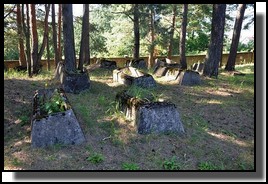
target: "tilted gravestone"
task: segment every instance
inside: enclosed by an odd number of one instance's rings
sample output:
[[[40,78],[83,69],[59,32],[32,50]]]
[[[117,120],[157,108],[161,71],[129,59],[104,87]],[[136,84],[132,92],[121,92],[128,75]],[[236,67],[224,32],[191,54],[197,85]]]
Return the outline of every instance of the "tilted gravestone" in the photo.
[[[158,102],[148,101],[148,99],[139,99],[127,94],[127,90],[117,94],[116,99],[119,104],[119,109],[124,112],[127,118],[128,119],[133,121],[133,125],[137,130],[138,134],[161,133],[180,133],[178,134],[184,133],[184,129],[181,121],[179,113],[174,103],[168,102]]]
[[[57,144],[70,145],[79,144],[85,142],[85,138],[80,126],[63,90],[61,89],[45,89],[36,91],[33,100],[33,112],[31,122],[31,147],[34,148],[41,147],[45,147]]]
[[[122,68],[113,70],[113,81],[116,82],[130,86],[130,85],[134,85],[147,88],[154,87],[156,86],[156,82],[155,81],[151,75],[143,72],[135,68],[131,67],[124,67],[126,68]]]

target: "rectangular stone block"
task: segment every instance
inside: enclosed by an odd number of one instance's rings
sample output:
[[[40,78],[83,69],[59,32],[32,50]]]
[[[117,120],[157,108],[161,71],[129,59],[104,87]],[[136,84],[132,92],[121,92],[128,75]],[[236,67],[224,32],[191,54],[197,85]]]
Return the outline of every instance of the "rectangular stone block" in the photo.
[[[50,146],[56,144],[62,144],[66,145],[79,144],[84,142],[85,138],[77,119],[67,99],[67,98],[62,89],[57,90],[60,95],[65,103],[63,103],[65,106],[63,111],[57,112],[53,112],[48,114],[44,112],[43,108],[45,103],[45,106],[50,98],[57,92],[53,89],[46,89],[42,90],[37,90],[33,99],[33,113],[31,121],[31,147],[33,148]]]
[[[201,79],[199,73],[195,71],[189,70],[185,70],[187,71],[181,71],[178,75],[176,81],[177,81],[179,85],[184,85],[188,86],[199,85],[201,83]]]
[[[148,101],[148,99],[139,99],[134,97],[127,94],[127,90],[122,92],[116,95],[116,100],[119,104],[119,109],[125,113],[127,119],[132,120],[132,125],[136,128],[138,133],[142,134],[157,133],[184,133],[184,129],[181,121],[179,113],[174,103],[168,102],[158,102]]]

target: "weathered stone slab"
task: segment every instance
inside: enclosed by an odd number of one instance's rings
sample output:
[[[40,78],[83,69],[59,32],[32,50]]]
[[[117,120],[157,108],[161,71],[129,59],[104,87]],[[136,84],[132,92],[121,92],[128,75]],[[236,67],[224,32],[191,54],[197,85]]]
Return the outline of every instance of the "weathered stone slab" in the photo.
[[[62,72],[60,78],[61,83],[63,88],[65,92],[71,93],[75,93],[75,94],[79,93],[84,90],[88,89],[90,86],[90,80],[87,72],[77,73],[75,73],[71,74],[66,72]]]
[[[38,90],[35,95],[33,99],[33,112],[31,124],[31,144],[32,148],[41,147],[45,147],[56,144],[61,144],[68,145],[79,144],[85,141],[85,138],[73,111],[68,101],[66,96],[61,89],[59,92],[66,104],[64,111],[52,113],[50,114],[46,114],[42,112],[41,107],[43,100],[47,100],[51,97],[54,92],[54,89],[46,89],[44,90]]]
[[[178,75],[181,70],[180,68],[172,68],[168,69],[165,75],[165,79],[168,81],[173,81],[177,79]]]
[[[136,59],[138,60],[133,60],[125,64],[128,66],[129,66],[139,69],[147,70],[147,65],[145,60],[143,59]]]
[[[166,58],[167,59],[159,60],[155,60],[155,66],[153,68],[153,73],[156,77],[160,77],[164,76],[168,73],[171,73],[168,71],[173,71],[174,69],[176,70],[181,68],[181,65],[178,63],[174,63],[170,60]]]
[[[204,63],[202,62],[200,63],[199,61],[198,63],[194,63],[192,66],[192,70],[195,71],[199,72],[201,75],[203,73],[204,65]]]
[[[203,73],[204,65],[204,63],[198,63],[196,70],[197,72],[202,73]]]
[[[201,83],[201,79],[199,73],[195,71],[189,70],[185,70],[187,71],[180,71],[177,77],[176,81],[177,81],[179,85],[184,85],[188,86],[199,85]]]
[[[139,99],[129,95],[126,90],[122,92],[117,94],[116,99],[119,104],[120,111],[123,111],[126,116],[126,118],[133,121],[132,125],[136,128],[138,133],[142,134],[157,133],[184,133],[184,129],[178,112],[176,107],[174,103],[168,102],[158,102],[148,101],[148,99]]]
[[[194,63],[192,66],[192,70],[196,71],[195,70],[197,69],[198,63]]]
[[[115,61],[111,61],[103,59],[100,61],[100,68],[113,69],[117,68],[117,65]]]
[[[134,85],[147,88],[154,87],[156,86],[156,83],[152,76],[137,69],[132,67],[124,67],[126,68],[117,69],[113,70],[113,81],[116,82],[130,86],[130,85]]]
[[[166,102],[151,102],[153,103],[148,103],[141,106],[137,112],[137,115],[136,122],[138,129],[138,133],[142,134],[155,133],[183,133],[184,129],[180,120],[180,117],[176,107],[175,104],[170,103]]]
[[[67,73],[65,70],[64,62],[60,61],[57,66],[56,70],[55,71],[54,77],[56,80],[60,80],[62,87],[63,88],[65,92],[71,93],[75,93],[75,94],[79,93],[84,90],[89,88],[90,86],[90,80],[85,67],[83,70],[84,71],[77,71],[77,73]]]

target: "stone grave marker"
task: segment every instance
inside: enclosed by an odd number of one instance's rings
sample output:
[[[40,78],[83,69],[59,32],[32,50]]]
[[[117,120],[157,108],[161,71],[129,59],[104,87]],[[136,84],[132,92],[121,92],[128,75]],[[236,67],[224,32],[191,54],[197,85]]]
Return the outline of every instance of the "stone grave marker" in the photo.
[[[179,85],[184,85],[188,86],[199,85],[201,83],[201,79],[199,73],[195,71],[189,70],[183,71],[181,70],[178,74],[176,81],[177,81]]]
[[[130,86],[130,85],[134,85],[147,88],[154,87],[156,86],[156,82],[155,81],[151,75],[143,72],[133,67],[124,67],[126,68],[122,68],[113,70],[113,81],[116,82]]]
[[[44,89],[36,91],[33,100],[33,112],[31,122],[31,147],[34,148],[41,147],[45,147],[57,144],[70,145],[79,144],[85,142],[85,138],[77,119],[68,101],[63,89]]]
[[[168,102],[151,101],[148,98],[144,99],[140,99],[135,97],[128,94],[126,90],[116,95],[116,100],[119,104],[119,109],[124,112],[127,118],[128,119],[133,121],[133,125],[136,129],[139,134],[160,133],[180,133],[178,134],[184,133],[183,125],[180,119],[180,115],[174,103]]]

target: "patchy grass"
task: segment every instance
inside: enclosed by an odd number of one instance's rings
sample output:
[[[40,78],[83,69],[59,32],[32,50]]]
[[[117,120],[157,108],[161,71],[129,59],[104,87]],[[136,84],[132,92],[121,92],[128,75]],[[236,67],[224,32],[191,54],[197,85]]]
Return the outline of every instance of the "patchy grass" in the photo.
[[[179,86],[171,82],[167,82],[162,78],[156,78],[157,87],[146,92],[137,90],[139,96],[147,93],[152,94],[156,97],[175,103],[179,112],[186,134],[182,136],[172,134],[166,135],[159,134],[141,135],[137,134],[131,122],[126,120],[122,112],[118,110],[115,98],[117,93],[128,88],[112,81],[112,71],[104,69],[95,69],[89,73],[90,77],[91,87],[79,94],[67,94],[68,99],[78,119],[86,138],[86,143],[79,145],[55,145],[47,148],[31,149],[30,144],[32,100],[35,89],[58,87],[59,82],[52,80],[53,72],[44,72],[32,78],[28,78],[26,73],[10,71],[4,73],[4,170],[11,170],[144,170],[254,170],[254,123],[254,65],[244,65],[236,66],[237,70],[247,75],[234,77],[221,69],[218,79],[213,79],[202,77],[202,84],[198,86]]]
[[[139,170],[139,166],[137,164],[133,163],[123,163],[122,165],[122,169],[125,170]]]

